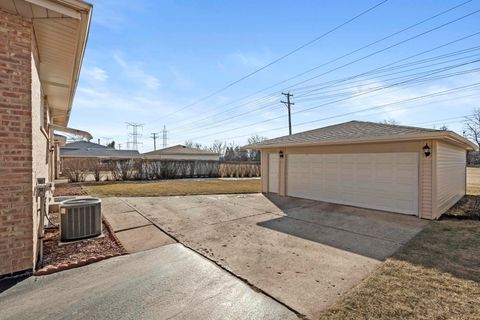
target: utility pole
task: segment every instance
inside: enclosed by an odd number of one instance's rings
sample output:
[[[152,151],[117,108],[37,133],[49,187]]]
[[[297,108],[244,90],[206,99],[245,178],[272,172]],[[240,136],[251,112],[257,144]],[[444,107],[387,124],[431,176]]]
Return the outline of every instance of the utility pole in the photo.
[[[290,99],[294,95],[289,92],[286,93],[282,92],[282,96],[283,95],[287,97],[287,101],[283,101],[282,99],[281,103],[285,104],[288,110],[288,114],[289,130],[289,135],[292,135],[291,115],[291,106],[296,104],[294,103],[292,103]]]
[[[163,148],[166,148],[167,146],[167,135],[168,131],[166,130],[166,126],[164,125],[162,132],[163,144]]]
[[[151,133],[151,137],[154,141],[154,151],[156,151],[156,140],[158,136],[159,133]]]
[[[127,148],[131,150],[138,150],[138,145],[143,143],[138,141],[140,137],[141,139],[142,135],[143,134],[139,133],[139,128],[143,130],[143,124],[135,123],[128,123],[127,121],[127,129],[131,127],[132,128],[132,132],[128,134],[131,139],[131,140],[127,142]]]

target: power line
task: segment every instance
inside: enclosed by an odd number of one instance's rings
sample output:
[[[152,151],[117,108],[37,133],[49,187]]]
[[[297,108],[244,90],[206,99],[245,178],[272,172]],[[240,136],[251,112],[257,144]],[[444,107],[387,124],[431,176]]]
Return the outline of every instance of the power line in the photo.
[[[411,82],[412,81],[423,78],[429,75],[431,75],[447,70],[460,67],[469,64],[480,61],[475,59],[473,62],[464,63],[444,68],[440,70],[436,70],[425,75],[420,76],[415,78],[402,81],[380,87],[357,94],[352,95],[348,97],[331,101],[312,107],[304,109],[294,112],[294,114],[302,113],[308,111],[336,103],[341,102],[355,98],[370,93],[375,92],[396,86]],[[246,127],[250,127],[255,125],[272,121],[281,118],[282,116],[275,117],[253,123],[254,124],[243,125],[243,126],[225,130],[221,131],[211,134],[195,138],[197,139],[216,134],[223,133],[229,131],[240,129],[244,129]]]
[[[167,118],[172,115],[184,110],[208,99],[244,80],[273,65],[279,62],[323,38],[364,15],[380,6],[389,1],[390,0],[384,0],[367,9],[328,31],[305,43],[291,51],[277,58],[271,62],[240,78],[232,82],[193,102],[186,105],[175,111],[171,113],[166,115]]]
[[[311,107],[294,112],[294,114],[302,113],[308,111],[329,105],[335,103],[341,102],[355,98],[370,93],[396,86],[409,82],[413,80],[420,79],[428,75],[432,75],[439,72],[438,70],[434,71],[429,74],[418,77],[411,79],[395,83],[385,86],[357,94],[344,98],[333,101],[328,102],[312,107]],[[235,128],[217,132],[212,134],[202,136],[195,139],[197,139],[225,132],[239,129],[243,129],[246,127],[250,127],[255,125],[264,123],[272,121],[280,118],[283,116],[279,116],[261,121]],[[448,68],[451,69],[466,65],[465,63],[454,66]],[[442,71],[446,70],[445,67]],[[479,60],[474,61],[478,62]]]
[[[304,75],[319,68],[327,65],[337,61],[376,44],[388,39],[413,28],[426,22],[436,18],[447,13],[456,9],[472,1],[473,0],[469,0],[427,18],[421,21],[400,30],[373,42],[349,52],[348,53],[322,64],[318,65],[314,67],[287,79],[283,80],[272,85],[255,92],[242,98],[236,101],[238,102],[274,87]],[[237,107],[233,107],[216,114],[213,116],[227,112],[236,108]],[[202,119],[208,119],[212,117],[206,117]],[[195,123],[200,120],[196,120],[192,122]],[[231,102],[226,105],[233,104]]]
[[[450,45],[467,39],[476,36],[480,34],[480,32],[475,32],[475,33],[459,38],[441,45],[404,58],[400,59],[377,68],[336,81],[336,83],[340,83],[366,75],[374,73],[382,70],[404,61],[410,60],[410,59],[439,49]],[[430,32],[437,30],[441,27],[445,26],[458,21],[474,14],[480,12],[480,10],[475,11],[461,17],[443,24],[420,34],[424,35]],[[342,67],[348,65],[352,64],[352,61],[346,64],[323,73],[322,75],[329,73],[335,69],[337,70]],[[366,57],[382,51],[384,51],[384,48],[373,53],[356,60],[355,61],[357,62],[362,60]],[[419,37],[417,35],[400,42],[406,43],[405,42]],[[392,48],[400,43],[397,43],[388,47]],[[307,81],[302,81],[296,84],[301,84]],[[329,86],[325,86],[324,88],[327,88],[334,84],[330,84]],[[296,85],[288,87],[289,88],[294,88]],[[318,77],[318,76],[309,79],[311,80]],[[250,113],[256,110],[252,110],[248,112]]]
[[[289,131],[289,135],[292,135],[292,131],[291,114],[291,106],[295,104],[296,103],[292,103],[290,98],[294,96],[290,92],[284,93],[282,91],[282,96],[283,94],[286,98],[287,96],[287,101],[279,101],[282,103],[287,107],[288,111],[288,117]]]
[[[446,90],[436,92],[424,95],[406,99],[390,103],[375,106],[353,111],[334,115],[314,120],[305,121],[297,124],[297,127],[308,125],[315,123],[334,119],[352,115],[360,113],[363,113],[388,107],[420,100],[433,98],[441,96],[448,95],[464,90],[470,90],[474,89],[477,90],[480,86],[480,82],[475,83]],[[253,134],[258,134],[268,132],[281,130],[287,128],[284,126],[280,127],[264,130],[257,131]],[[250,134],[241,135],[225,138],[225,140],[229,140],[234,139],[245,137],[252,135],[252,133],[248,133]],[[478,96],[478,93],[471,95],[467,95],[466,97],[474,96]],[[401,110],[400,108],[395,110]]]
[[[477,46],[445,54],[400,65],[394,67],[386,68],[381,67],[375,69],[375,72],[365,72],[360,74],[364,74],[372,75],[385,73],[387,71],[399,69],[445,58],[469,52],[480,49],[480,46]],[[328,84],[316,90],[325,89],[372,79],[379,79],[378,76],[365,79],[356,79],[357,75],[353,76],[350,76],[317,84],[314,86],[318,86]],[[446,61],[404,70],[388,73],[381,76],[383,77],[420,69],[455,61],[478,56],[477,54],[466,57],[453,59]],[[221,119],[218,119],[217,122],[222,122],[250,114],[254,111],[258,111],[270,107],[275,107],[271,110],[279,108],[276,103],[267,103],[261,107]],[[211,129],[220,125],[217,124],[209,124],[207,125],[201,125],[184,131],[188,132]],[[346,88],[327,91],[322,91],[321,94],[342,90],[346,90],[356,88],[357,86],[344,87]],[[384,81],[388,81],[412,76],[412,74],[407,74],[409,75],[382,80]],[[307,94],[300,94],[298,100],[304,101],[306,100],[301,98],[309,95]],[[315,93],[315,95],[319,95],[321,93]],[[312,85],[307,87],[311,89]],[[349,81],[344,79],[350,79]],[[399,60],[404,60],[405,58]]]
[[[153,139],[154,143],[154,151],[156,151],[156,140],[158,136],[159,133],[151,133],[151,138]]]

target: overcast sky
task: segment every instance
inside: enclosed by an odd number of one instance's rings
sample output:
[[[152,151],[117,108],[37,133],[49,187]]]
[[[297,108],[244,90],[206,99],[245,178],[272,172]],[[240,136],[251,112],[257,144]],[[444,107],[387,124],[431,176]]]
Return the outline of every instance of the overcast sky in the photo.
[[[143,124],[142,151],[153,150],[153,142],[149,134],[161,131],[165,124],[168,131],[168,146],[190,140],[208,145],[215,140],[244,144],[249,136],[257,134],[271,138],[288,134],[287,109],[280,103],[282,90],[292,92],[293,131],[298,132],[355,119],[368,121],[395,120],[401,124],[431,127],[444,125],[462,134],[462,118],[478,107],[479,87],[466,87],[480,82],[479,68],[480,44],[480,25],[479,1],[473,1],[444,12],[466,1],[430,1],[390,0],[296,52],[251,76],[223,90],[226,86],[285,55],[378,4],[382,0],[346,1],[333,0],[311,1],[118,1],[94,0],[93,18],[80,80],[73,106],[69,126],[91,132],[95,141],[112,139],[124,149],[128,140],[126,122]],[[348,54],[383,38],[387,38],[352,54]]]

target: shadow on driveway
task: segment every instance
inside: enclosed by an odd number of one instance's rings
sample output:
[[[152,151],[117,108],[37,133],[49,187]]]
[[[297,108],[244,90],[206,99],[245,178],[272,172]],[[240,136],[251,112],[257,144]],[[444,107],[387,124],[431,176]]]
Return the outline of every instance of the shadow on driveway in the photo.
[[[257,225],[304,239],[378,260],[383,261],[394,253],[427,225],[428,222],[415,217],[375,210],[352,207],[342,205],[288,197],[281,197],[275,194],[267,194],[266,197],[285,214],[285,216],[257,223]]]

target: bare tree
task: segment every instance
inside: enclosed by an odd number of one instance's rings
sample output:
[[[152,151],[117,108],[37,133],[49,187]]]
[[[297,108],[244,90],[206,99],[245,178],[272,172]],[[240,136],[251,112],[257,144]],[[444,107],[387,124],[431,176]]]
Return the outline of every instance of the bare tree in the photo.
[[[260,150],[249,150],[248,152],[248,156],[249,160],[256,161],[260,161],[261,157],[261,155]],[[259,143],[264,141],[268,139],[268,138],[256,134],[248,138],[248,143],[251,144]]]
[[[448,131],[449,130],[447,126],[444,124],[438,129],[444,131]]]
[[[381,121],[379,121],[379,123],[384,124],[395,125],[399,125],[400,123],[400,122],[391,118],[387,119],[385,119]]]
[[[190,140],[186,140],[184,144],[186,147],[198,149],[202,150],[203,149],[207,149],[200,143],[194,142]]]
[[[209,148],[210,151],[220,154],[222,157],[224,154],[227,146],[226,143],[219,140],[215,140]]]
[[[465,125],[464,136],[467,138],[473,140],[480,148],[480,108],[475,108],[470,116],[466,117],[465,120]]]
[[[257,134],[255,135],[254,135],[249,138],[248,139],[248,143],[250,144],[259,143],[264,141],[268,139],[267,137],[260,136]]]

